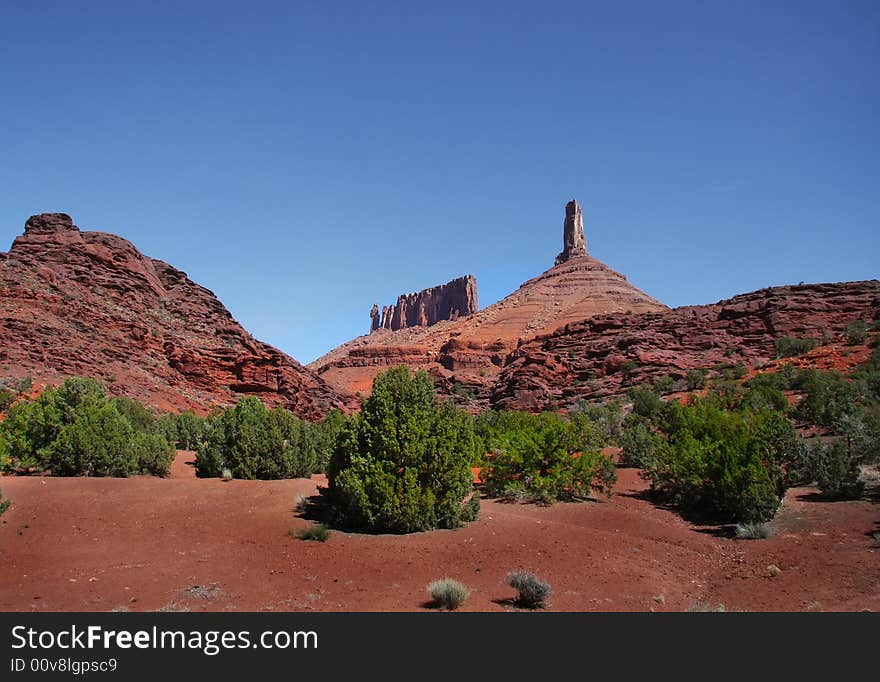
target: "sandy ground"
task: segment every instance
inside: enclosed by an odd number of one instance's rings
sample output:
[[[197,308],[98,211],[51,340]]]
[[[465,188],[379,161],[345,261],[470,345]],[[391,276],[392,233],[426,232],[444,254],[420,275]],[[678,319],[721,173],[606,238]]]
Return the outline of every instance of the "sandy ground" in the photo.
[[[548,608],[563,611],[683,611],[698,603],[724,605],[727,610],[880,610],[880,544],[871,534],[880,530],[880,507],[870,500],[831,503],[816,500],[811,489],[792,489],[773,523],[774,535],[767,540],[743,541],[720,536],[716,529],[695,527],[643,498],[644,484],[634,470],[621,470],[615,495],[608,501],[542,507],[484,501],[480,520],[462,529],[401,536],[372,536],[334,532],[326,544],[289,538],[288,531],[309,525],[294,509],[298,496],[315,494],[324,477],[281,481],[229,481],[195,478],[186,452],[179,455],[169,478],[137,477],[127,479],[0,477],[0,489],[14,503],[0,523],[0,611],[188,610],[193,611],[388,611],[425,609],[427,582],[447,575],[463,581],[473,592],[462,610],[494,611],[508,609],[514,593],[504,582],[509,569],[532,569],[554,587]],[[781,570],[772,578],[768,569],[771,563]]]

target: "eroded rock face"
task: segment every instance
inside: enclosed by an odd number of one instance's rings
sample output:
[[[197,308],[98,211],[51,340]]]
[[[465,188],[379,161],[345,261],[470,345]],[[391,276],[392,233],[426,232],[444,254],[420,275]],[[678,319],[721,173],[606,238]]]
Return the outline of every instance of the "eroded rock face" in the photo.
[[[109,383],[112,391],[164,409],[191,407],[204,412],[212,406],[232,404],[241,394],[255,395],[271,405],[283,405],[304,418],[319,418],[332,408],[350,409],[357,401],[347,392],[335,389],[287,355],[247,333],[211,291],[191,281],[186,274],[161,261],[144,256],[128,241],[113,234],[80,231],[66,213],[34,215],[27,221],[24,234],[15,239],[9,253],[0,255],[0,363],[4,376],[29,376],[39,383],[56,384],[73,375],[95,376]]]
[[[504,367],[491,393],[490,404],[496,408],[540,410],[569,406],[579,399],[593,400],[623,395],[631,386],[647,383],[661,376],[683,379],[689,370],[744,362],[750,368],[770,361],[775,355],[775,339],[784,336],[839,340],[847,324],[858,318],[869,320],[880,318],[880,280],[857,282],[776,287],[745,294],[713,304],[638,314],[604,314],[567,325],[552,333],[523,342],[506,360]]]
[[[563,251],[556,257],[555,264],[559,265],[574,257],[586,255],[587,251],[583,225],[582,209],[575,198],[566,204],[563,233]]]
[[[472,274],[452,280],[445,284],[429,288],[416,293],[401,295],[395,304],[383,307],[380,322],[378,314],[378,305],[374,304],[370,314],[371,318],[371,332],[380,328],[395,331],[409,327],[428,327],[442,321],[456,320],[477,312],[477,290],[476,279]]]

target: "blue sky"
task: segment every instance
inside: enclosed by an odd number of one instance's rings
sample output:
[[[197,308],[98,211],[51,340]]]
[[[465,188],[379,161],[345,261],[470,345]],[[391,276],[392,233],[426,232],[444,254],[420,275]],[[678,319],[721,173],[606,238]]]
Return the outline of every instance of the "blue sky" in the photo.
[[[0,250],[6,250],[31,213],[67,211],[81,228],[117,232],[214,291],[249,331],[306,362],[368,329],[370,305],[472,272],[484,307],[550,266],[561,245],[564,202],[575,196],[583,203],[589,251],[669,306],[710,302],[769,285],[880,277],[880,3],[874,2],[349,2],[0,2]]]

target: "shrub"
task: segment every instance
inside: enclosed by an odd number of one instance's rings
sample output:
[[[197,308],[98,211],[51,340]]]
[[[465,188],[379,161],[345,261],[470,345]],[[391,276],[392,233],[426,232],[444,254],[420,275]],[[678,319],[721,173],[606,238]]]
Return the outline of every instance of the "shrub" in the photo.
[[[631,414],[625,418],[622,432],[619,440],[619,444],[622,450],[620,461],[624,466],[639,467],[647,466],[652,461],[658,437],[653,433],[647,420],[637,414]]]
[[[639,367],[638,363],[632,359],[627,359],[621,366],[620,368],[625,380]]]
[[[236,479],[279,479],[308,476],[322,469],[330,445],[318,426],[303,422],[283,408],[268,409],[257,397],[249,396],[239,400],[235,406],[211,417],[200,430],[204,435],[204,440],[197,448],[196,464],[197,474],[202,477],[219,476],[224,468],[229,468]]]
[[[842,419],[856,411],[856,390],[854,385],[838,372],[807,369],[798,372],[794,386],[805,394],[795,408],[794,413],[799,419],[826,427],[831,427]]]
[[[460,526],[468,515],[461,504],[472,489],[472,474],[470,467],[476,444],[471,417],[448,401],[440,405],[431,378],[422,370],[412,376],[408,367],[400,366],[380,374],[374,379],[371,396],[363,400],[361,413],[351,418],[340,430],[328,469],[328,487],[324,492],[335,524],[364,531],[405,533],[438,528],[454,528]]]
[[[765,539],[770,536],[770,530],[768,525],[763,523],[741,523],[736,525],[735,532],[736,539]]]
[[[16,398],[16,394],[11,391],[3,389],[0,389],[0,412],[5,412],[14,402]]]
[[[138,473],[165,474],[173,458],[173,450],[155,415],[139,403],[130,399],[108,396],[104,385],[92,378],[72,377],[56,389],[48,389],[35,399],[16,402],[0,425],[0,467],[20,472],[50,468],[55,475],[127,476]]]
[[[849,323],[845,329],[846,345],[857,345],[864,344],[867,338],[867,333],[868,327],[866,321],[862,319],[858,319]]]
[[[220,478],[225,482],[228,481],[233,480],[233,474],[230,468],[224,467],[221,472]]]
[[[7,511],[11,504],[10,500],[3,498],[2,492],[0,492],[0,516]]]
[[[628,394],[633,404],[633,413],[651,419],[659,415],[663,408],[664,404],[658,393],[650,389],[642,387],[638,387],[629,389]]]
[[[187,410],[180,413],[174,417],[174,422],[173,429],[175,434],[178,447],[184,450],[196,450],[206,438],[208,434],[208,423],[206,419],[198,417],[193,410]]]
[[[480,510],[480,496],[479,492],[475,490],[469,500],[465,504],[462,510],[461,517],[461,521],[465,523],[476,521],[478,519]]]
[[[623,417],[620,403],[613,401],[604,403],[590,404],[579,400],[571,411],[571,415],[581,414],[598,429],[601,441],[604,442],[615,439],[619,436]],[[482,415],[492,414],[491,410],[483,413],[477,418],[476,426],[479,432]]]
[[[669,376],[662,376],[655,378],[652,384],[653,389],[657,394],[662,395],[673,392],[676,388],[677,381]]]
[[[133,447],[137,462],[136,466],[139,473],[150,474],[163,477],[167,475],[175,454],[174,450],[164,435],[158,433],[138,432],[133,435]]]
[[[726,606],[722,603],[713,604],[706,602],[696,602],[688,608],[688,612],[694,613],[726,612]]]
[[[748,372],[748,368],[745,363],[741,359],[733,365],[732,370],[732,374],[735,379],[741,379],[746,376]]]
[[[661,497],[689,513],[721,522],[762,522],[770,519],[777,509],[787,484],[786,471],[796,449],[797,438],[793,425],[776,411],[726,411],[706,400],[685,407],[680,405],[668,412],[666,421],[662,424],[663,436],[656,442],[654,455],[645,466],[644,476],[651,481],[652,490]]]
[[[686,385],[688,390],[699,390],[705,388],[707,381],[707,377],[708,373],[706,369],[695,369],[687,371],[685,379]]]
[[[485,429],[484,442],[491,451],[481,473],[487,494],[550,504],[555,501],[587,498],[593,490],[608,494],[617,478],[613,462],[598,449],[604,445],[600,429],[583,414],[572,414],[568,420],[554,413],[534,414],[510,411],[494,414],[491,426]]]
[[[461,583],[453,579],[447,577],[439,580],[433,581],[427,586],[427,591],[436,606],[450,610],[455,610],[466,600],[470,593],[469,589]]]
[[[517,590],[518,594],[516,604],[524,608],[535,609],[544,607],[551,593],[551,588],[549,584],[538,578],[535,574],[525,571],[515,571],[508,574],[507,581],[510,586]]]
[[[844,442],[839,441],[828,446],[823,446],[819,448],[818,454],[816,476],[817,485],[823,494],[829,497],[839,499],[857,499],[862,495],[864,488],[864,483],[860,478],[860,469],[857,460]]]
[[[819,341],[814,338],[797,338],[786,336],[775,339],[774,345],[777,358],[787,358],[802,355],[814,349],[819,345]]]
[[[331,532],[327,527],[321,524],[315,524],[300,530],[296,533],[296,537],[301,540],[325,542],[329,539]]]
[[[126,476],[137,471],[137,458],[133,446],[134,432],[130,424],[111,403],[93,403],[81,408],[73,421],[63,427],[57,438],[49,448],[46,463],[55,475],[68,476]]]

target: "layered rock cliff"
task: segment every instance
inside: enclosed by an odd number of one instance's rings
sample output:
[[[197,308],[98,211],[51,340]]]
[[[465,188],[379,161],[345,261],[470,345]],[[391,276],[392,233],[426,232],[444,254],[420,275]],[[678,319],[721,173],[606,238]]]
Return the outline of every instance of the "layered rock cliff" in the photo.
[[[7,254],[0,254],[0,376],[33,377],[38,383],[55,384],[72,375],[92,375],[109,383],[114,393],[130,396],[164,409],[191,407],[205,412],[211,406],[232,404],[242,394],[255,395],[271,405],[284,405],[303,418],[318,418],[334,407],[345,409],[355,407],[357,401],[346,391],[332,387],[286,354],[250,336],[211,292],[190,280],[186,274],[159,260],[144,256],[130,242],[113,234],[80,231],[66,213],[33,215]]]
[[[591,400],[621,395],[631,387],[664,376],[682,380],[689,370],[733,365],[741,360],[750,369],[772,361],[777,337],[809,337],[841,345],[844,328],[855,319],[874,320],[880,318],[880,280],[776,287],[741,295],[713,304],[638,314],[603,314],[566,325],[552,333],[524,341],[507,359],[490,396],[492,407],[538,411],[568,406],[580,399]]]
[[[472,275],[467,275],[453,280],[445,284],[429,288],[416,293],[405,294],[398,297],[397,303],[389,306],[383,306],[380,319],[378,304],[374,304],[370,314],[371,320],[371,332],[380,328],[395,331],[408,327],[427,327],[442,321],[453,321],[477,312],[478,307],[476,278]]]

